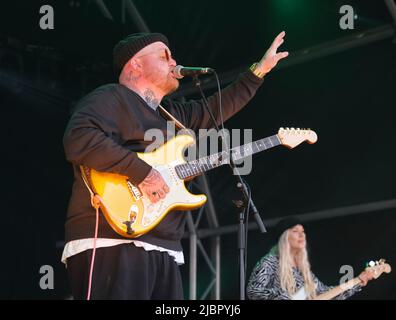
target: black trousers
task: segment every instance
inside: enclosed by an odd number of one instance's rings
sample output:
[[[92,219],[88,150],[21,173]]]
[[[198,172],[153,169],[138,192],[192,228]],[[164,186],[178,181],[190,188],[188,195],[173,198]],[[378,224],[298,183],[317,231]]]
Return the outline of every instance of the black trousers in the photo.
[[[181,277],[179,268],[173,258],[167,252],[151,251],[147,251],[132,244],[122,244],[117,246],[99,248],[96,250],[91,291],[91,299],[148,300],[180,300],[184,299]],[[67,268],[73,296],[77,300],[86,299],[88,290],[89,275],[92,253],[93,250],[88,250],[71,257],[67,259]]]

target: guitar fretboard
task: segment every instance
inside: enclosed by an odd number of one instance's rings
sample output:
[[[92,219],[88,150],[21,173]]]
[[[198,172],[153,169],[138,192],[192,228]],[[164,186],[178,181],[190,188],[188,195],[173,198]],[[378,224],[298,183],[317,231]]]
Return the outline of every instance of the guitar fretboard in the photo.
[[[240,160],[254,154],[271,148],[281,144],[281,143],[277,135],[274,135],[269,137],[246,144],[242,146],[237,147],[230,149],[230,152],[224,151],[205,157],[195,160],[190,161],[183,164],[177,165],[175,167],[176,172],[181,180],[187,179],[201,174],[209,170],[213,169],[222,165],[230,163],[230,153],[234,162]]]

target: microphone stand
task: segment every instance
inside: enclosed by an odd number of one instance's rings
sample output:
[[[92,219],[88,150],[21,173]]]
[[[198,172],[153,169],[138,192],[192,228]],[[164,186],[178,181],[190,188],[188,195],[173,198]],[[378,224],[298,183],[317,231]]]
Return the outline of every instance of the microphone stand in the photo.
[[[241,190],[242,199],[234,200],[233,201],[239,213],[238,218],[239,221],[238,226],[238,240],[239,262],[240,299],[245,301],[245,291],[246,255],[246,233],[247,229],[246,222],[246,217],[252,208],[253,215],[261,233],[267,232],[259,213],[252,199],[250,189],[239,173],[232,158],[226,139],[222,134],[220,136],[227,149],[227,153],[229,156],[230,162],[229,164],[237,181],[237,189]],[[217,131],[220,131],[213,114],[209,107],[208,102],[202,90],[200,81],[198,75],[194,75],[193,78],[194,83],[199,89],[205,106]]]

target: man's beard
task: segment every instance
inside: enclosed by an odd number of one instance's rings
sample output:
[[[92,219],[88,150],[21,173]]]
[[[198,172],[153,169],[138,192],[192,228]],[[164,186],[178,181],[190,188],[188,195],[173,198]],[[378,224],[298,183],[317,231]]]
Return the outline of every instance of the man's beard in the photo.
[[[167,79],[162,79],[159,81],[158,77],[158,73],[152,72],[146,77],[150,79],[155,86],[163,91],[165,96],[166,95],[171,94],[177,90],[179,86],[179,82],[176,78],[172,77],[169,73],[166,78]]]
[[[164,92],[164,95],[168,95],[176,91],[179,87],[179,81],[176,79],[169,76],[168,77],[165,82],[158,83],[157,86],[160,89]]]

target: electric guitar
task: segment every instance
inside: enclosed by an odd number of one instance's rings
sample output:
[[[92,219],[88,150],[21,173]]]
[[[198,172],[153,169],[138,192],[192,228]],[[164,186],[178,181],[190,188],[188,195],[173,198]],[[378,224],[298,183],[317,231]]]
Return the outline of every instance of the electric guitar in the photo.
[[[315,297],[314,300],[330,300],[359,284],[362,281],[357,277],[352,279],[347,282],[333,288],[324,293],[321,294]],[[381,259],[375,262],[371,261],[365,269],[366,272],[372,273],[374,279],[378,278],[384,273],[391,273],[391,267],[389,264],[385,263],[385,259]],[[304,287],[303,287],[293,295],[292,300],[304,300],[307,298],[306,293]]]
[[[184,150],[196,142],[192,136],[179,134],[152,152],[142,153],[137,153],[138,157],[149,164],[160,173],[169,188],[169,192],[164,199],[160,199],[157,203],[153,203],[141,192],[139,188],[131,183],[126,176],[112,173],[100,172],[84,166],[80,166],[83,178],[90,190],[101,198],[100,207],[107,221],[114,230],[123,237],[132,238],[138,237],[150,231],[172,210],[190,210],[195,209],[203,205],[207,199],[203,194],[195,195],[190,193],[186,188],[184,182],[207,171],[230,162],[230,156],[234,162],[254,154],[274,147],[278,145],[283,145],[289,148],[293,148],[305,141],[312,144],[318,140],[315,132],[311,130],[303,130],[291,128],[280,128],[277,134],[230,150],[230,155],[225,151],[195,160],[186,161],[183,156]]]

